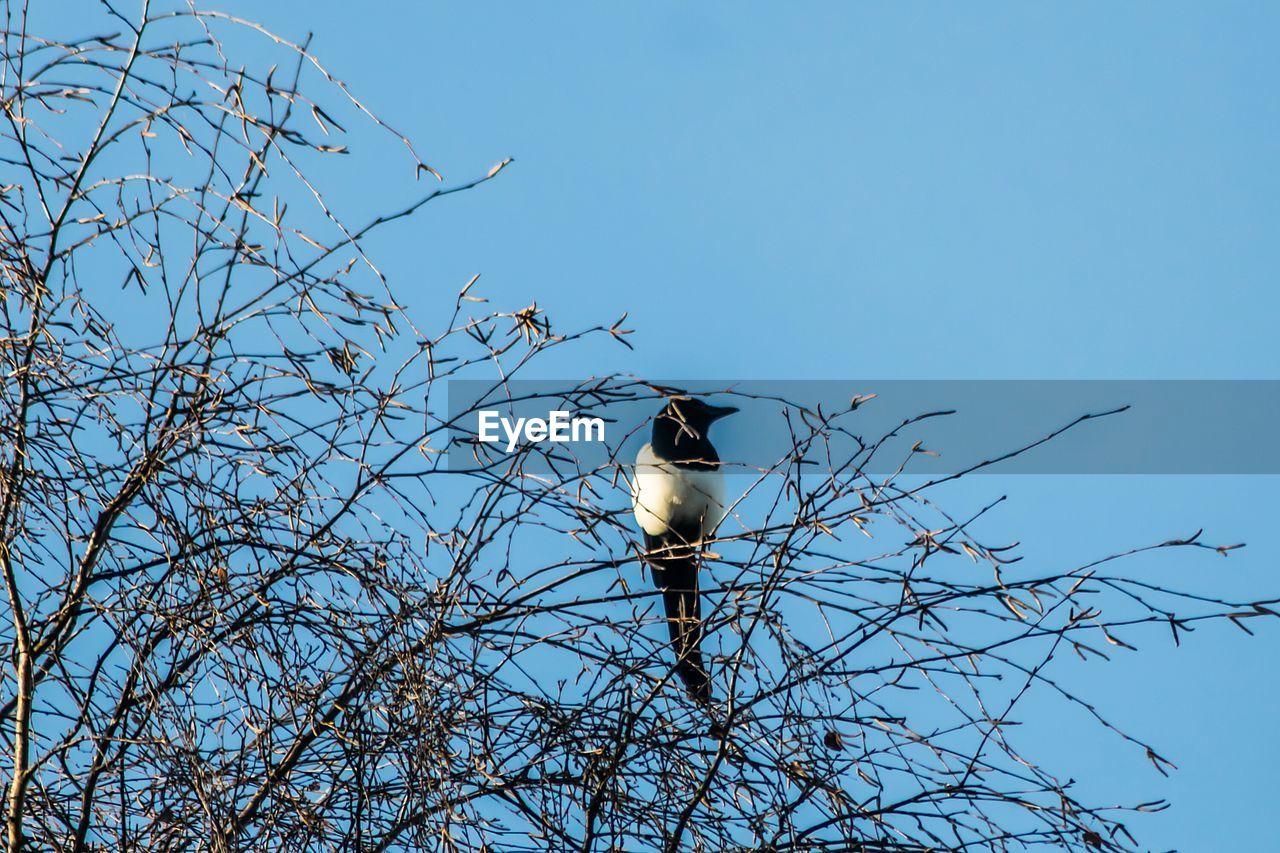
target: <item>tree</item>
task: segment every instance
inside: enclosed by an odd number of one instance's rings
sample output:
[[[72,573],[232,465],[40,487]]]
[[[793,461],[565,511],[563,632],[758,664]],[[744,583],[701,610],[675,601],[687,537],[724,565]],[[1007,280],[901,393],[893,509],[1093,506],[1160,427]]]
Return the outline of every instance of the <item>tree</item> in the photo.
[[[446,381],[466,377],[490,381],[490,403],[541,353],[599,335],[627,344],[621,322],[564,334],[536,306],[488,312],[471,281],[446,299],[425,297],[430,320],[399,302],[365,248],[373,233],[498,174],[450,185],[301,45],[216,11],[143,2],[139,12],[85,2],[59,22],[6,3],[3,91],[3,399],[0,409],[0,562],[9,607],[0,638],[11,666],[2,685],[7,849],[640,849],[1003,849],[1019,845],[1130,849],[1123,814],[1078,801],[1065,783],[1023,757],[1008,729],[1029,690],[1056,691],[1109,726],[1093,705],[1058,688],[1046,669],[1060,650],[1096,655],[1142,624],[1182,633],[1202,620],[1273,615],[1268,607],[1152,587],[1110,568],[1119,555],[1071,569],[1020,572],[1009,549],[985,542],[931,500],[939,482],[910,486],[868,478],[863,450],[829,457],[820,477],[803,461],[835,434],[853,436],[846,418],[780,402],[795,427],[793,446],[744,489],[740,526],[713,546],[704,587],[718,703],[709,713],[680,690],[615,463],[588,464],[538,446],[450,465],[459,425],[442,407]],[[349,226],[326,199],[355,122],[396,143],[423,188],[417,200]],[[624,376],[546,391],[576,410],[661,398],[666,390]],[[1151,548],[1209,548],[1195,536]],[[1128,733],[1158,768],[1169,762]],[[96,34],[66,37],[67,20]]]

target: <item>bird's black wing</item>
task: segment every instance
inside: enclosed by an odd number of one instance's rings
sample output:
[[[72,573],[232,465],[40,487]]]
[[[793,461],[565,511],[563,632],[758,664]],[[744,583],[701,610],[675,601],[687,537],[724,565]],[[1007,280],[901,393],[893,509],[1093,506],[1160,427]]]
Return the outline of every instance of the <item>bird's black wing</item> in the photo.
[[[710,677],[704,665],[700,647],[702,635],[700,599],[698,588],[698,557],[694,547],[685,543],[693,539],[684,539],[673,533],[657,536],[645,533],[645,541],[655,581],[663,596],[671,641],[676,657],[676,670],[689,692],[700,702],[707,703],[711,698]]]

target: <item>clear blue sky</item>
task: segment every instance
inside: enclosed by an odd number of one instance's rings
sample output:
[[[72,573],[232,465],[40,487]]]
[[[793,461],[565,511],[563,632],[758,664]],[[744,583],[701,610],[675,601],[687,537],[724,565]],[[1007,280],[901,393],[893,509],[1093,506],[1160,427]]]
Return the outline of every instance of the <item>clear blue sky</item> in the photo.
[[[223,4],[292,37],[315,32],[314,48],[370,105],[415,139],[423,156],[452,183],[476,176],[507,155],[517,160],[496,182],[438,205],[374,247],[400,298],[429,314],[478,271],[486,294],[502,305],[534,299],[565,329],[630,315],[637,352],[605,346],[544,363],[544,376],[625,371],[648,376],[738,378],[1277,378],[1280,260],[1280,6],[1264,3],[698,3],[372,3],[280,0]],[[1072,719],[1047,717],[1034,755],[1111,801],[1169,797],[1174,809],[1135,824],[1152,850],[1274,850],[1274,770],[1280,751],[1275,656],[1280,627],[1263,626],[1254,641],[1228,628],[1200,631],[1175,654],[1163,635],[1138,638],[1141,654],[1063,672],[1114,717],[1152,740],[1182,770],[1163,780],[1135,750]],[[1139,568],[1260,597],[1278,590],[1274,478],[1020,478],[977,480],[958,500],[1008,493],[1012,499],[984,530],[1023,540],[1028,558],[1057,566],[1205,527],[1212,541],[1251,543],[1228,559],[1186,554]],[[382,207],[368,184],[349,178],[334,198],[358,209]]]

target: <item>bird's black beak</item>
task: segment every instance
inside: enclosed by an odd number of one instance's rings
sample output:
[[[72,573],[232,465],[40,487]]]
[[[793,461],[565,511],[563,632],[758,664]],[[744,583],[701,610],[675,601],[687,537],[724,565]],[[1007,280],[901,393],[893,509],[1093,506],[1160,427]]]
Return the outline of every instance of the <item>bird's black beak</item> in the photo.
[[[707,407],[710,417],[710,421],[714,421],[724,417],[735,413],[739,411],[738,407],[728,406],[714,406],[708,405]]]

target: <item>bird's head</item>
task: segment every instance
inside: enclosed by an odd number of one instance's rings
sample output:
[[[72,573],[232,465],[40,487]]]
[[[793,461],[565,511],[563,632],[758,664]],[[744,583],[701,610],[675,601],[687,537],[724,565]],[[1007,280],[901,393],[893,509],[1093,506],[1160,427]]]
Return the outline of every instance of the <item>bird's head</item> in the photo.
[[[699,441],[705,440],[711,424],[717,420],[738,411],[737,407],[712,405],[700,399],[686,396],[671,397],[656,419],[654,425],[655,437],[661,432],[671,432],[676,434],[677,443],[683,438]]]

